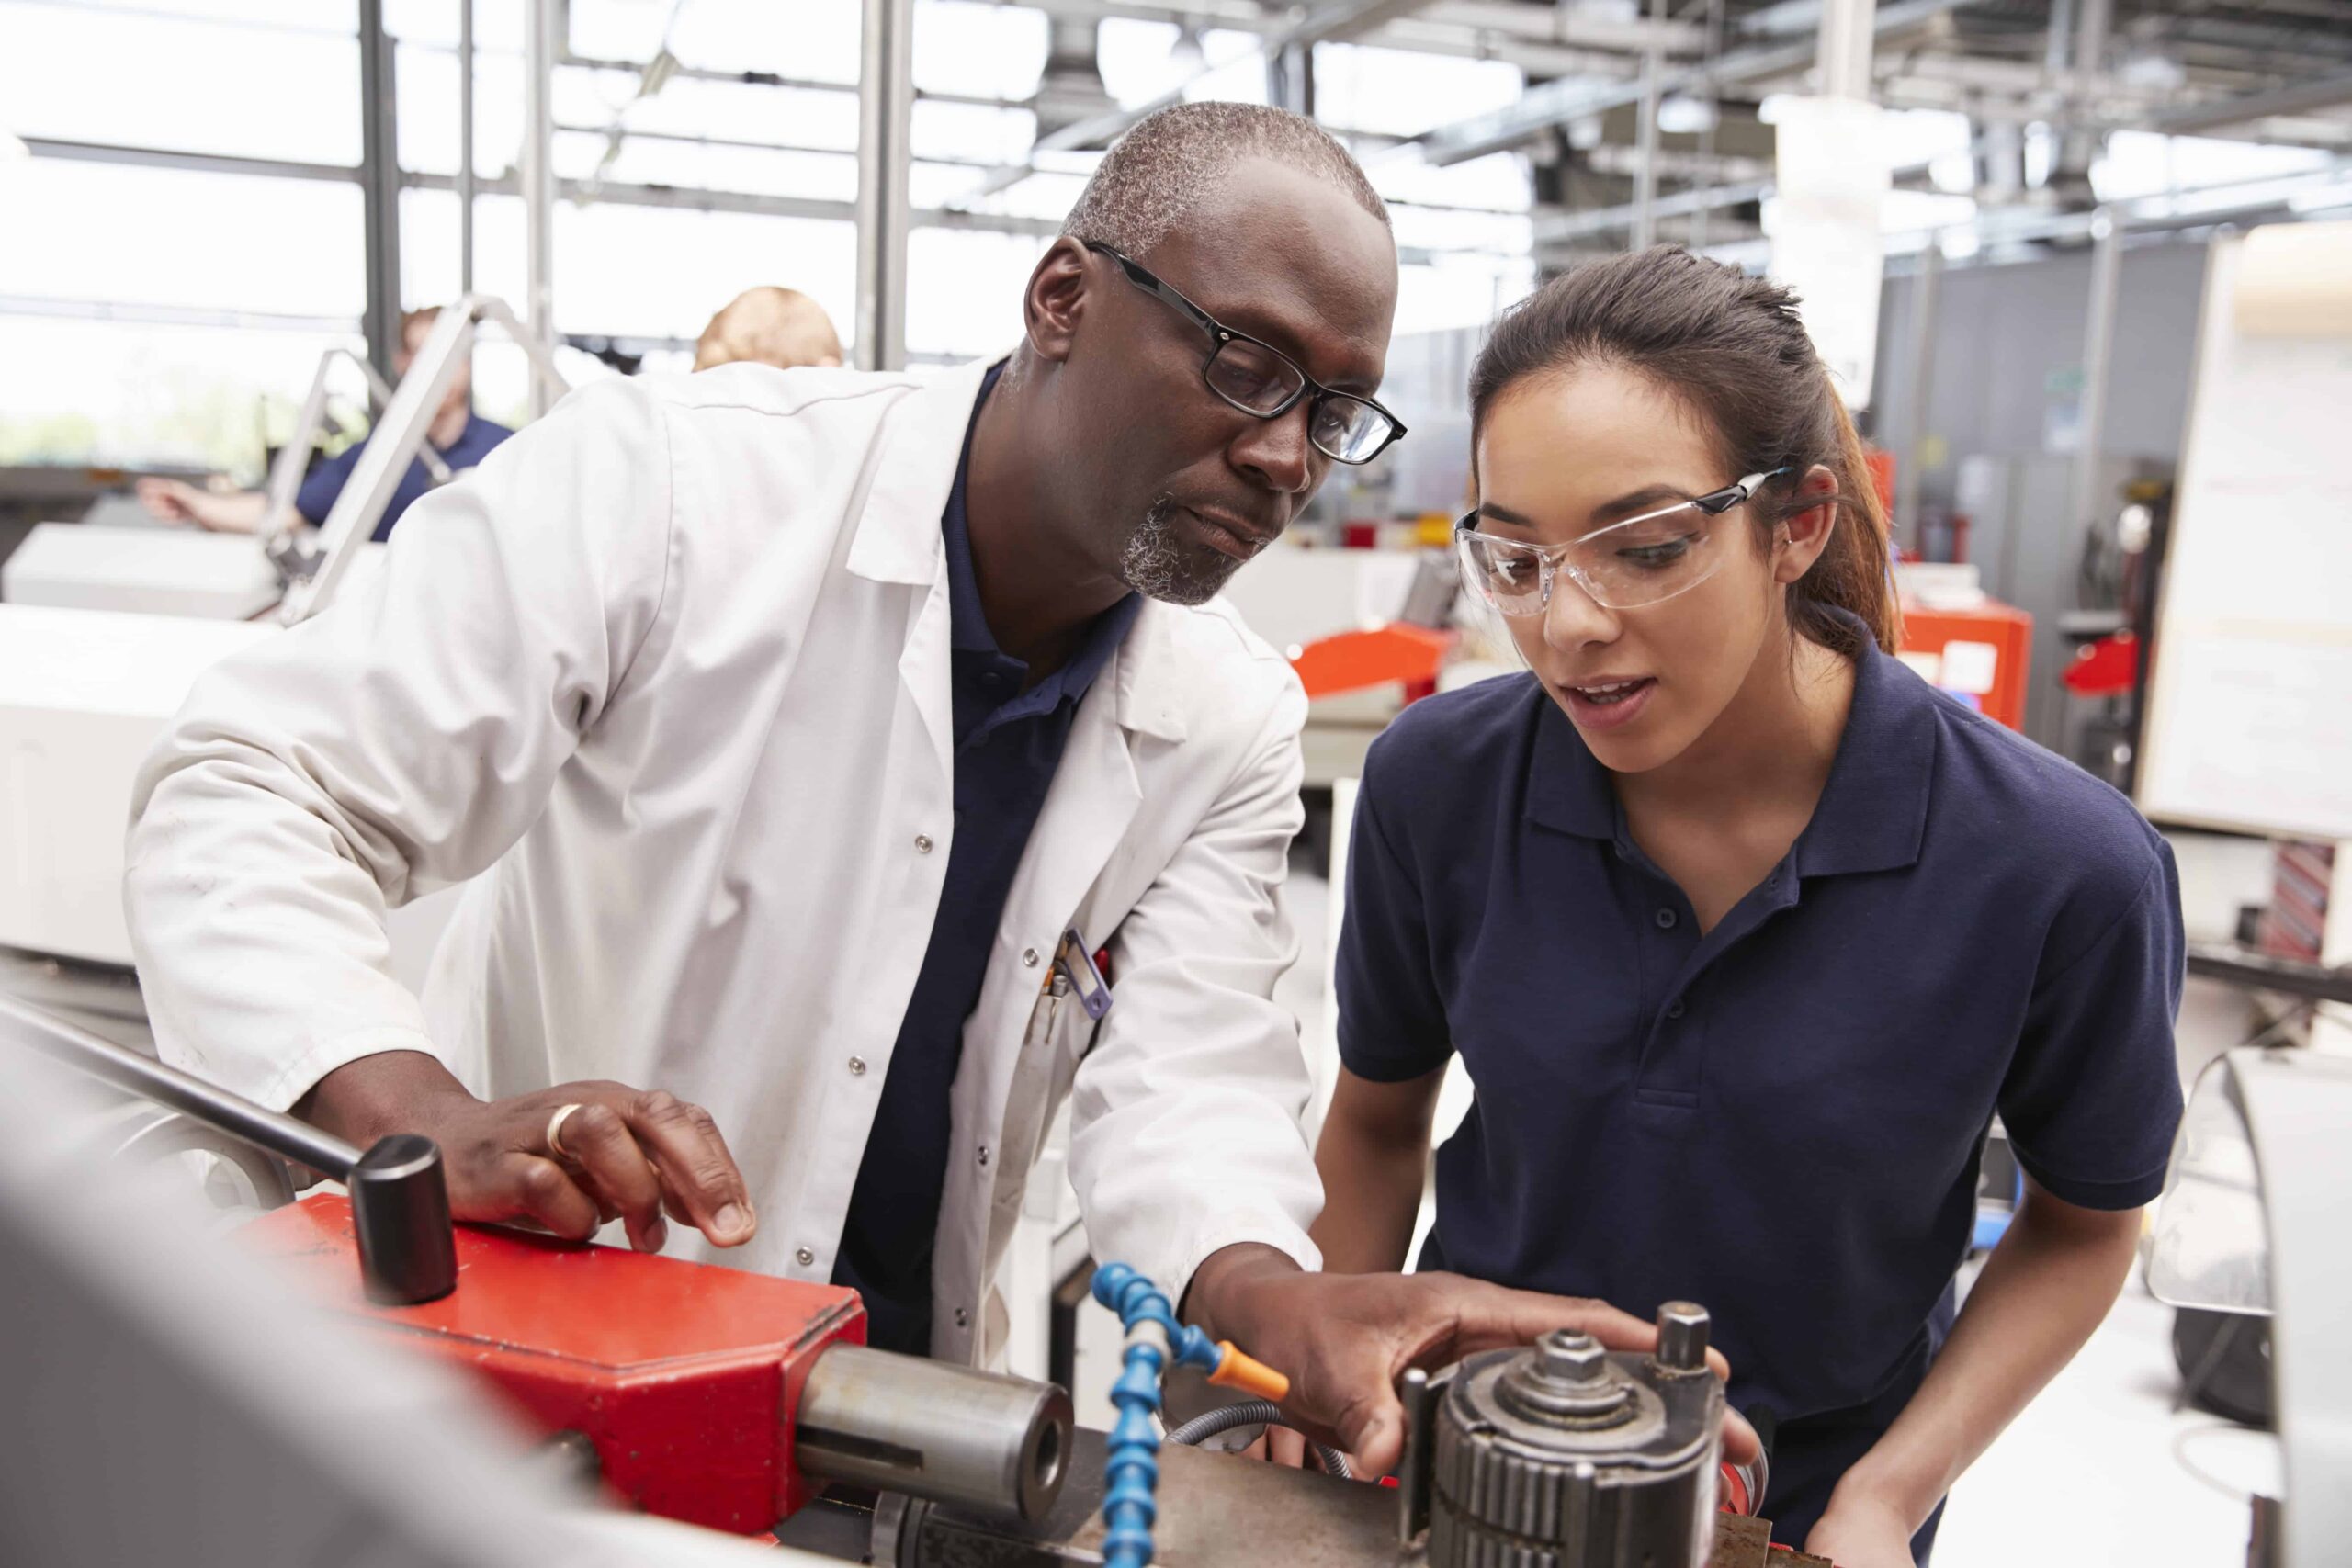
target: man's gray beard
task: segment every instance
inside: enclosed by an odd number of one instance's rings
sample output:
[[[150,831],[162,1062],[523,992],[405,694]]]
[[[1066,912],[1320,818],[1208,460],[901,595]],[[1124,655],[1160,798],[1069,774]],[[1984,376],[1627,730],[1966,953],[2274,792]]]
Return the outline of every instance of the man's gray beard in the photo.
[[[1165,495],[1154,501],[1130,534],[1123,549],[1120,576],[1130,588],[1148,598],[1182,605],[1200,605],[1215,596],[1242,563],[1187,536],[1179,521],[1182,506]]]

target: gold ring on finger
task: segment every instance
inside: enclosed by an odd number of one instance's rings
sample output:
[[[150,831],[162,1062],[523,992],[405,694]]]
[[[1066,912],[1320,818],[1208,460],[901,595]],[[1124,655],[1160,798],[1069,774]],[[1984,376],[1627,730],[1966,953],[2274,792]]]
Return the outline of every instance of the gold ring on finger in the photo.
[[[549,1153],[559,1159],[570,1159],[573,1157],[561,1145],[560,1136],[561,1127],[568,1117],[582,1108],[577,1102],[561,1105],[552,1114],[547,1126],[545,1141]]]

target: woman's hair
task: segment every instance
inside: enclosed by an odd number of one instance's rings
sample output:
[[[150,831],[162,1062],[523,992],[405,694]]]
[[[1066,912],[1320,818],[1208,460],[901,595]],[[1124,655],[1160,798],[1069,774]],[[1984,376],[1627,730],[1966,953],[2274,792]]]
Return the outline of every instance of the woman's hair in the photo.
[[[1849,612],[1886,652],[1899,646],[1900,615],[1890,579],[1886,518],[1856,429],[1797,314],[1797,298],[1788,289],[1669,245],[1584,265],[1550,281],[1501,319],[1475,364],[1469,387],[1476,433],[1500,395],[1527,378],[1596,365],[1619,367],[1647,378],[1679,397],[1712,426],[1730,468],[1725,479],[1786,468],[1792,472],[1766,486],[1748,509],[1762,536],[1817,502],[1799,500],[1797,480],[1813,466],[1835,474],[1848,525],[1835,529],[1826,549],[1787,596],[1790,619],[1798,633],[1851,658],[1864,651],[1863,639],[1833,611]]]

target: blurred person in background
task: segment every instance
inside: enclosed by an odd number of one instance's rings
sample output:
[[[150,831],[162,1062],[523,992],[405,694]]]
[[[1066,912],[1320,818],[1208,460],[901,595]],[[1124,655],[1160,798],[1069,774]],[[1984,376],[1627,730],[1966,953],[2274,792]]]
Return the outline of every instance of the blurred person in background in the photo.
[[[264,490],[213,491],[175,479],[147,478],[139,481],[136,493],[153,514],[167,524],[193,523],[208,530],[251,534],[266,524],[267,496]],[[452,474],[476,466],[514,431],[472,412],[470,365],[460,365],[436,412],[426,437]],[[311,468],[292,503],[301,522],[315,526],[323,524],[367,447],[364,440]],[[423,463],[413,458],[371,537],[385,540],[408,508],[434,485]],[[404,378],[440,312],[438,306],[404,312],[394,364],[395,379]]]
[[[745,290],[714,315],[698,340],[693,369],[701,371],[737,362],[757,362],[783,369],[801,367],[841,367],[844,362],[839,339],[828,314],[812,299],[796,290],[773,285]]]

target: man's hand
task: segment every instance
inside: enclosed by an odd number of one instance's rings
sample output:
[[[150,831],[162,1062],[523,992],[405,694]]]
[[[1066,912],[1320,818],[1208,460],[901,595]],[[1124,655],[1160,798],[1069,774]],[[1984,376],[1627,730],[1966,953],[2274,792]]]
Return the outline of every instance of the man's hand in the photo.
[[[580,1081],[492,1102],[475,1099],[436,1059],[417,1052],[390,1052],[355,1060],[320,1080],[295,1112],[364,1148],[387,1133],[408,1132],[430,1136],[441,1148],[454,1218],[491,1222],[529,1220],[560,1235],[584,1240],[613,1217],[624,1219],[632,1247],[658,1252],[667,1240],[663,1213],[696,1227],[717,1247],[738,1247],[751,1238],[757,1225],[746,1184],[709,1113],[668,1093],[605,1081]],[[549,1149],[547,1134],[555,1111],[573,1104],[560,1129],[561,1156]]]
[[[1360,1458],[1368,1475],[1389,1473],[1402,1457],[1403,1413],[1394,1384],[1408,1367],[1439,1368],[1478,1351],[1529,1344],[1547,1330],[1566,1327],[1588,1332],[1613,1349],[1641,1351],[1656,1348],[1655,1326],[1603,1303],[1508,1289],[1451,1274],[1336,1275],[1302,1272],[1293,1259],[1271,1247],[1247,1245],[1224,1248],[1202,1265],[1186,1292],[1185,1314],[1215,1337],[1232,1340],[1292,1380],[1284,1412],[1303,1431]],[[1725,1452],[1738,1461],[1753,1456],[1758,1445],[1746,1423],[1734,1415],[1726,1420]],[[1712,1349],[1709,1359],[1719,1376],[1728,1376],[1727,1363]]]

